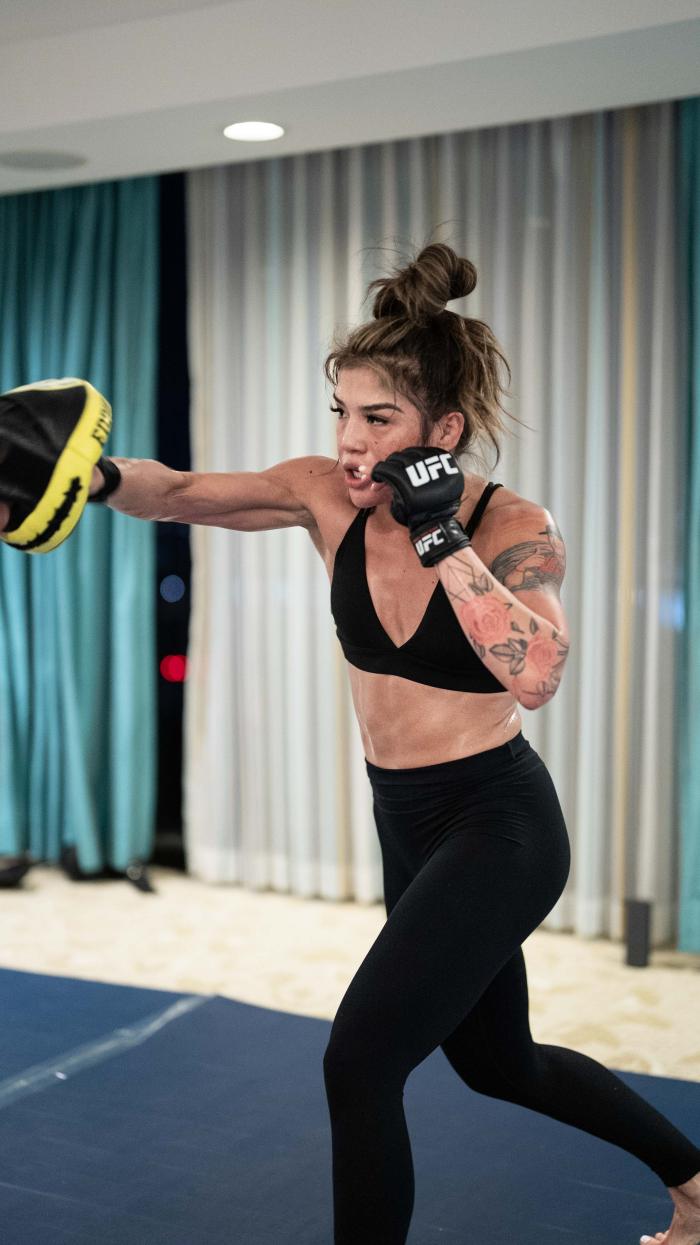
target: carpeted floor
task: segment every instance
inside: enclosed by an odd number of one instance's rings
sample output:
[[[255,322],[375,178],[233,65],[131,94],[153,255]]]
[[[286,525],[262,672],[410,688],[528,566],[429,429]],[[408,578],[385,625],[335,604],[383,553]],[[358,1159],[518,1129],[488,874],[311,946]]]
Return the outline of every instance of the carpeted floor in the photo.
[[[212,886],[165,867],[148,868],[157,894],[143,894],[124,881],[71,883],[59,869],[36,865],[19,888],[0,892],[0,966],[105,982],[224,996],[277,1010],[331,1020],[352,977],[385,921],[384,907],[301,899],[269,892],[253,893],[236,886]],[[614,1068],[700,1081],[700,957],[668,950],[652,952],[650,965],[643,969],[626,967],[624,945],[538,930],[527,941],[524,948],[529,980],[531,1027],[535,1040],[573,1047]]]

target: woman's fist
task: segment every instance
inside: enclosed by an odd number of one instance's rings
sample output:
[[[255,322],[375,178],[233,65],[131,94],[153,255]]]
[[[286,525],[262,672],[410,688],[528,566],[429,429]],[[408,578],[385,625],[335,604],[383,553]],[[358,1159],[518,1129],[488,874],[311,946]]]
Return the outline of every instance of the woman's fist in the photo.
[[[406,526],[423,565],[432,566],[445,557],[471,543],[454,516],[460,505],[464,483],[463,474],[450,451],[438,451],[433,447],[410,447],[404,450],[392,453],[386,460],[376,464],[372,472],[372,479],[377,482],[387,482],[395,493],[390,508],[396,521]]]
[[[396,521],[411,528],[415,524],[431,518],[452,516],[459,507],[464,485],[464,477],[451,452],[438,451],[433,447],[411,447],[391,454],[386,460],[376,464],[372,472],[372,480],[388,483],[394,491],[391,512]]]

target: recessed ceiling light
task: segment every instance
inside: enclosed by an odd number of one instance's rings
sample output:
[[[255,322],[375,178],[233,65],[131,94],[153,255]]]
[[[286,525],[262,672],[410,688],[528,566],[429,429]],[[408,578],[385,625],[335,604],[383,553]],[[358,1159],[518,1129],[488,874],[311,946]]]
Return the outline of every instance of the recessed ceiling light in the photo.
[[[228,125],[223,132],[224,136],[235,141],[252,142],[261,142],[270,141],[282,137],[285,132],[283,128],[277,125],[260,121],[250,121]]]
[[[87,163],[87,158],[69,153],[64,153],[52,151],[28,150],[18,150],[0,153],[0,165],[16,169],[37,170],[59,170],[78,167]]]

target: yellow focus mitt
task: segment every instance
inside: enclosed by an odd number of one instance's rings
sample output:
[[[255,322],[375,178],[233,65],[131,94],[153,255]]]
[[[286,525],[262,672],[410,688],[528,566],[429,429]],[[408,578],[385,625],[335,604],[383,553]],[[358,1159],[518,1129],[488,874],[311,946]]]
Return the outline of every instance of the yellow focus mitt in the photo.
[[[86,503],[94,466],[98,461],[111,429],[112,413],[110,403],[88,381],[78,378],[63,378],[36,382],[0,394],[0,500],[8,504],[10,517],[0,539],[18,550],[28,553],[46,553],[57,547],[70,535],[80,519]]]

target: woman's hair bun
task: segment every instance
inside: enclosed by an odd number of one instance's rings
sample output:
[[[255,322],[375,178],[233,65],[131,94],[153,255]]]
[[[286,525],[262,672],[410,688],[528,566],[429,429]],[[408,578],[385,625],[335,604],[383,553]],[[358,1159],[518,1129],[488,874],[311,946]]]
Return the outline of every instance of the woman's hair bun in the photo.
[[[377,376],[382,392],[402,394],[420,413],[419,445],[428,446],[432,431],[446,415],[455,412],[463,416],[463,427],[451,451],[456,457],[467,452],[477,457],[471,447],[488,437],[496,451],[496,466],[500,458],[499,437],[507,430],[500,413],[520,423],[502,404],[502,395],[511,396],[501,381],[500,368],[504,367],[510,384],[510,367],[490,327],[482,320],[445,310],[447,303],[471,294],[478,279],[474,265],[446,244],[437,242],[426,245],[388,275],[375,280],[368,286],[367,297],[374,290],[373,317],[337,337],[324,361],[324,375],[334,387],[345,368],[370,367]]]
[[[446,243],[433,243],[424,248],[413,261],[403,268],[395,269],[391,276],[375,280],[369,285],[368,290],[377,289],[373,304],[373,314],[376,320],[387,316],[396,316],[422,324],[444,312],[447,302],[469,295],[477,284],[476,268],[468,259],[461,257]]]

